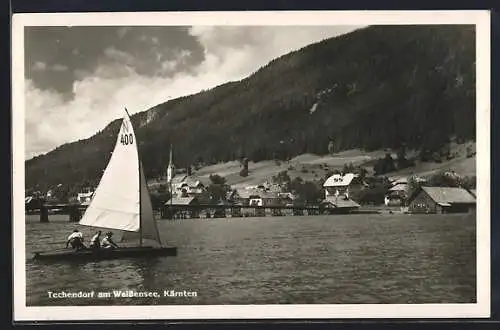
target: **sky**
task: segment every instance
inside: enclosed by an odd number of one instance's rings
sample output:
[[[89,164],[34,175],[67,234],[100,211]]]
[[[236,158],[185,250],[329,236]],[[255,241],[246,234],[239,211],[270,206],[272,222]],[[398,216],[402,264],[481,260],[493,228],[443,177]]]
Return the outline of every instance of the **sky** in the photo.
[[[105,127],[113,120],[122,116],[124,106],[133,114],[174,98],[196,93],[230,81],[243,79],[273,59],[312,43],[353,31],[361,26],[151,26],[89,26],[55,27],[25,27],[25,129],[26,139],[25,160],[46,153],[62,144],[90,137]]]

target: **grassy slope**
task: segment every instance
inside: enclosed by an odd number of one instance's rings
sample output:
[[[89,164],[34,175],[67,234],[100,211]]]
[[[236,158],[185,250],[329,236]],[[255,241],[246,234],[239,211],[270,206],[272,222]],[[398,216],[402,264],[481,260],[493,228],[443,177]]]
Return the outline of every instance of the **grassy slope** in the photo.
[[[384,156],[385,152],[383,150],[371,152],[364,152],[358,149],[353,149],[329,156],[320,156],[309,154],[304,154],[296,157],[287,162],[278,163],[274,161],[264,161],[256,163],[250,162],[249,167],[250,173],[248,177],[241,177],[239,173],[241,169],[239,162],[235,161],[204,167],[195,172],[194,175],[203,178],[207,178],[212,174],[217,174],[226,178],[228,184],[236,188],[263,183],[267,180],[270,182],[272,177],[281,171],[287,170],[290,178],[300,177],[306,181],[318,180],[324,177],[328,171],[335,169],[341,169],[345,164],[352,163],[358,165],[366,166],[370,171],[370,162]],[[461,175],[468,176],[472,176],[476,175],[476,157],[467,158],[465,152],[467,144],[452,146],[452,153],[457,153],[456,157],[450,160],[446,160],[441,163],[428,162],[422,163],[417,161],[415,166],[413,167],[385,174],[390,177],[405,176],[412,174],[424,176],[442,170],[453,170]],[[161,181],[156,184],[164,183]]]

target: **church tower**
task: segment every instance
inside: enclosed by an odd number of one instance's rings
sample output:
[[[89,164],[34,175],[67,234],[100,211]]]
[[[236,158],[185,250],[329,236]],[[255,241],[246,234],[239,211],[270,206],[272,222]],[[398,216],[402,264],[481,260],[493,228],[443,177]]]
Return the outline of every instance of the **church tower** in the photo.
[[[169,185],[170,189],[170,192],[172,192],[172,179],[174,176],[174,167],[172,153],[173,153],[173,149],[172,144],[170,150],[169,163],[167,169],[167,181]]]

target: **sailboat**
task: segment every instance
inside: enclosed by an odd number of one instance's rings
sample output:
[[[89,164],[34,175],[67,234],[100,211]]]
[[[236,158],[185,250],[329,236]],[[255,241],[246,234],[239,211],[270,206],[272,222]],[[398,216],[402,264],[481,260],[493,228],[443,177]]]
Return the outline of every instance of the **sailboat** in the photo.
[[[138,257],[140,258],[177,255],[177,247],[163,247],[160,237],[153,211],[151,200],[138,150],[135,134],[129,114],[126,108],[115,146],[112,155],[90,202],[79,222],[80,225],[93,227],[97,230],[112,230],[122,232],[121,242],[133,241],[137,239],[139,244],[135,246],[120,247],[113,249],[85,249],[77,251],[67,250],[48,252],[35,252],[33,259],[38,260],[99,260]]]

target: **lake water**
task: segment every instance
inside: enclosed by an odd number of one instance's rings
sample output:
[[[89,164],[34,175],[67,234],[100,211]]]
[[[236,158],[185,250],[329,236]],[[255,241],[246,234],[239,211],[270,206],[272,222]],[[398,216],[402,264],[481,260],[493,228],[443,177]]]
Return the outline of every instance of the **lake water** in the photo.
[[[178,247],[178,256],[148,260],[115,260],[77,264],[61,263],[45,264],[27,261],[27,305],[118,305],[135,304],[336,304],[367,303],[472,303],[476,301],[476,264],[475,215],[385,215],[373,214],[369,215],[350,215],[250,218],[159,220],[158,225],[163,240],[169,245]],[[76,225],[67,222],[67,216],[51,216],[51,223],[38,223],[38,216],[26,216],[26,254],[29,258],[32,252],[61,248],[56,242],[63,242]],[[47,292],[109,291],[117,289],[143,291],[183,290],[196,292],[196,297],[179,297],[141,298],[86,298],[50,299]],[[88,241],[92,233],[91,228],[81,227]]]

